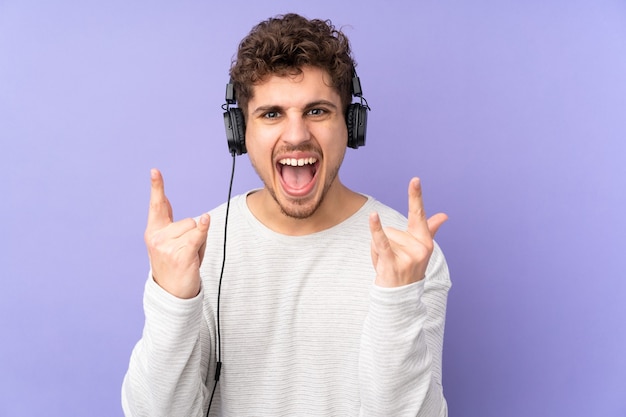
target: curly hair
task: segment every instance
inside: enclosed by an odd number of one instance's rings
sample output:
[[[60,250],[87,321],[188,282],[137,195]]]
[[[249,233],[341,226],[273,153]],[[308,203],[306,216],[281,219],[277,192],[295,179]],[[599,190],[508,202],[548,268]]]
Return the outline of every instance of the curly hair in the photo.
[[[253,86],[271,75],[283,76],[301,74],[303,66],[314,66],[327,71],[330,76],[332,86],[338,92],[345,112],[351,101],[351,84],[356,64],[351,55],[351,50],[348,38],[340,31],[335,28],[330,20],[307,19],[297,14],[290,13],[265,20],[256,25],[244,39],[240,42],[235,60],[231,63],[230,76],[239,106],[247,119],[247,105],[253,94]]]

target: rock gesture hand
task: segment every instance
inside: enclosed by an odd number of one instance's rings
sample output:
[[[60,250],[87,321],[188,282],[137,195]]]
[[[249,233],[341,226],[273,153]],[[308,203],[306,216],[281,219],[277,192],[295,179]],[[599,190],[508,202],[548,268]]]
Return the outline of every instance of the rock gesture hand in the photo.
[[[383,287],[397,287],[407,285],[422,280],[425,276],[427,266],[434,247],[433,239],[438,229],[449,218],[443,213],[438,213],[427,219],[423,205],[421,185],[419,178],[414,178],[409,182],[408,195],[408,225],[407,230],[403,231],[388,227],[383,228],[379,215],[375,213],[370,214],[369,223],[372,237],[371,248],[372,261],[376,272],[376,285]]]
[[[145,231],[144,238],[147,247],[153,278],[157,284],[173,295],[180,298],[193,298],[199,293],[201,284],[199,270],[200,265],[203,258],[210,221],[209,214],[203,214],[197,223],[194,219],[189,218],[174,222],[171,204],[165,195],[163,177],[157,169],[151,169],[151,192],[147,226]]]

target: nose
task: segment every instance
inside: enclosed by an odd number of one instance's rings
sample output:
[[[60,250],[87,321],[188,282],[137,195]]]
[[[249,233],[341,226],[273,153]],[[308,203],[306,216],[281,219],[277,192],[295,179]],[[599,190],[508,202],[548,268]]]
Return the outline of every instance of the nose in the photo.
[[[283,141],[293,146],[295,146],[308,141],[311,139],[311,134],[306,120],[304,116],[300,114],[290,114],[285,120],[284,129],[282,133],[282,137]]]

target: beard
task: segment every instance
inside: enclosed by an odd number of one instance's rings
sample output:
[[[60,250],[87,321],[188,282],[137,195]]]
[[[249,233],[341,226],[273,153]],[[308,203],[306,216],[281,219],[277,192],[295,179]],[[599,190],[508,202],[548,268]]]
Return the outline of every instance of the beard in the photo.
[[[282,214],[293,219],[303,220],[312,216],[322,204],[329,190],[334,183],[337,177],[340,165],[339,164],[326,176],[322,192],[319,198],[315,201],[315,196],[309,197],[305,199],[299,199],[291,200],[287,203],[284,203],[279,200],[273,187],[264,180],[264,186],[280,208]]]
[[[277,198],[274,188],[266,186],[268,191],[281,210],[281,213],[292,218],[302,220],[306,219],[312,216],[322,204],[338,173],[338,169],[335,169],[331,176],[326,178],[327,182],[325,182],[323,190],[319,198],[316,202],[314,196],[306,199],[301,199],[291,200],[289,204],[284,204]]]

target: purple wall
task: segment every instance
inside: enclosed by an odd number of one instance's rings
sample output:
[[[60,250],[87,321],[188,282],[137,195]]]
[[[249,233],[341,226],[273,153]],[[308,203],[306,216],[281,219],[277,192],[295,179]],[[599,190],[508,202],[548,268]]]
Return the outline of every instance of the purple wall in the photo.
[[[621,1],[399,1],[380,5],[324,0],[293,8],[290,0],[268,2],[128,2],[0,0],[0,161],[2,300],[0,304],[0,416],[120,416],[119,391],[131,350],[142,330],[142,292],[148,265],[142,238],[149,194],[149,168],[161,167],[177,218],[196,215],[225,200],[230,166],[220,111],[229,62],[241,37],[260,19],[291,10],[313,17],[329,17],[351,37],[365,94],[372,108],[367,147],[349,153],[341,176],[347,184],[405,212],[407,182],[414,174],[423,178],[427,209],[448,212],[450,219],[437,236],[449,262],[454,283],[449,302],[443,378],[452,416],[483,417],[572,416],[626,416],[626,277],[623,266],[626,253],[626,5]],[[246,158],[239,158],[234,190],[241,192],[259,184]]]

